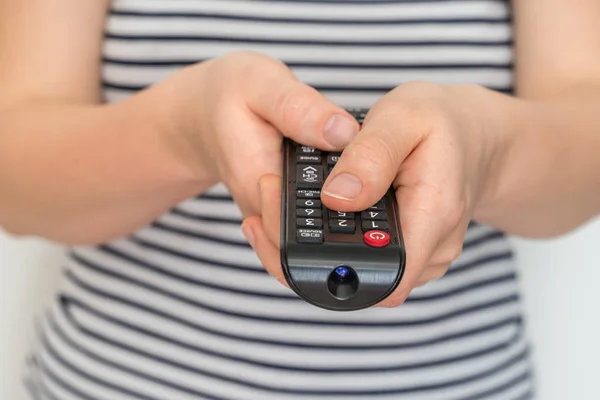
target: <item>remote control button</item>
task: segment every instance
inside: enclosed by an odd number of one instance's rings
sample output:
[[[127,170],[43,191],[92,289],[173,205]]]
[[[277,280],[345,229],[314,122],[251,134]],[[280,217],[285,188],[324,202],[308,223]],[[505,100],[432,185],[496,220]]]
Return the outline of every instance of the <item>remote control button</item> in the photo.
[[[300,145],[297,150],[297,153],[307,155],[320,155],[321,153],[321,151],[313,147],[309,146]]]
[[[299,218],[301,219],[297,219],[297,226],[301,228],[322,228],[323,224],[323,223],[322,219],[316,218]]]
[[[371,220],[373,221],[363,221],[362,224],[362,229],[364,232],[372,230],[379,230],[387,232],[389,231],[389,226],[387,222],[379,221]]]
[[[354,220],[339,219],[337,220],[329,220],[329,228],[331,232],[338,233],[355,233],[356,225]]]
[[[309,208],[310,209],[304,208],[302,209],[296,209],[296,213],[297,217],[308,218],[308,217],[313,218],[320,218],[322,217],[322,213],[321,209]]]
[[[352,212],[345,212],[331,211],[330,209],[329,214],[329,218],[332,219],[354,219],[356,213]]]
[[[298,199],[296,203],[297,207],[302,208],[320,208],[321,206],[321,201],[316,199]]]
[[[320,155],[312,155],[298,154],[297,157],[297,163],[302,164],[314,164],[321,163],[321,159],[322,160]]]
[[[315,229],[297,229],[297,243],[314,243],[318,244],[323,243],[323,231]]]
[[[372,230],[365,233],[363,237],[366,244],[372,247],[384,247],[388,245],[390,241],[390,235],[385,232],[376,230]]]
[[[376,204],[372,206],[367,209],[368,211],[375,210],[385,210],[385,204],[383,200],[378,201]]]
[[[298,165],[296,171],[296,185],[298,189],[320,189],[323,183],[323,170],[322,166],[318,165]]]
[[[380,220],[384,221],[387,220],[387,215],[385,211],[364,211],[362,212],[361,213],[361,219],[366,220]]]
[[[318,190],[308,190],[302,189],[304,190],[297,190],[296,195],[298,199],[313,198],[320,199],[320,191]]]
[[[338,162],[340,157],[341,153],[330,153],[327,157],[327,164],[330,169]]]

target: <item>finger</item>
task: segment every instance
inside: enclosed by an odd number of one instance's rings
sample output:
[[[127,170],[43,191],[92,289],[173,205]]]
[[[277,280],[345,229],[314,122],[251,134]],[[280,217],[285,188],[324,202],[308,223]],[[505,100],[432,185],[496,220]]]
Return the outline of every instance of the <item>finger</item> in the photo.
[[[324,184],[322,199],[327,206],[338,211],[356,211],[365,209],[371,206],[381,199],[394,181],[400,167],[403,162],[418,145],[423,136],[423,132],[403,129],[397,122],[403,118],[401,110],[396,110],[399,106],[391,100],[384,100],[371,110],[364,122],[361,130],[350,144],[344,150],[338,162]]]
[[[283,135],[303,144],[312,146],[325,150],[341,150],[349,143],[358,132],[359,126],[355,119],[347,112],[313,88],[301,82],[288,67],[281,63],[260,55],[249,55],[255,62],[245,69],[251,72],[244,78],[244,98],[251,110],[276,127]]]
[[[452,264],[462,253],[465,235],[469,222],[469,218],[464,218],[459,222],[454,230],[449,234],[437,245],[434,253],[429,260],[429,266],[424,269],[415,287],[422,286],[431,281],[442,277],[448,270]]]
[[[280,253],[278,249],[272,242],[265,230],[261,218],[257,216],[253,216],[245,219],[242,226],[242,230],[268,273],[284,286],[289,287],[289,286],[284,276],[281,264]]]
[[[444,236],[444,227],[440,217],[436,212],[439,208],[439,197],[435,188],[428,186],[419,186],[415,187],[401,187],[396,191],[399,205],[400,203],[400,217],[406,251],[406,263],[404,275],[396,291],[383,301],[379,306],[384,307],[396,307],[404,302],[414,287],[416,287],[425,270],[430,264],[430,260],[436,249],[442,241]]]
[[[462,254],[464,241],[469,222],[469,218],[463,218],[458,222],[457,226],[452,229],[451,230],[437,247],[434,254],[431,257],[430,264],[443,264],[450,265]]]
[[[263,227],[268,237],[271,241],[273,245],[279,248],[280,244],[280,228],[281,196],[281,177],[276,175],[265,175],[260,179],[259,184],[261,192],[261,212]]]
[[[445,275],[451,265],[448,263],[440,263],[438,264],[434,264],[426,267],[421,276],[415,285],[417,287],[423,286],[428,283],[432,281],[440,278]]]

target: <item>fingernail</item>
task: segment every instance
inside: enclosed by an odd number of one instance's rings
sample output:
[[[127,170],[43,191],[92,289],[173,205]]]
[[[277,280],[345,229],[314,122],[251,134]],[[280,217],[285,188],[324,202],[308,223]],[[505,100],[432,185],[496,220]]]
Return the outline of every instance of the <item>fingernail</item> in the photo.
[[[355,176],[348,173],[343,173],[334,177],[325,187],[323,191],[326,194],[333,197],[345,200],[351,200],[359,196],[362,189],[362,182]]]
[[[248,226],[243,225],[241,228],[242,232],[246,238],[249,244],[254,248],[254,236],[251,228]]]
[[[330,118],[325,126],[324,137],[329,144],[336,148],[343,148],[347,146],[357,133],[357,125],[350,119],[342,115],[336,114]]]

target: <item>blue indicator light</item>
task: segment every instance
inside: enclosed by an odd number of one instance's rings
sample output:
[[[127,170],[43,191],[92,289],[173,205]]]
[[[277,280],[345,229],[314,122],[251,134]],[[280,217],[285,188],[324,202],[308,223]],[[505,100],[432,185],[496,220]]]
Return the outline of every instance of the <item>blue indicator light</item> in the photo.
[[[347,267],[338,267],[335,269],[335,273],[339,279],[344,279],[349,276],[349,271]]]

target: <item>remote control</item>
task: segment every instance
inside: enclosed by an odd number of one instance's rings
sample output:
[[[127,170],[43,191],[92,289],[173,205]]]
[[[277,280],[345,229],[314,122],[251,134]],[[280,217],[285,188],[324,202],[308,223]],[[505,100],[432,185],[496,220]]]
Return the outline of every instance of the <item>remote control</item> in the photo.
[[[321,201],[321,188],[342,153],[327,152],[311,147],[301,145],[284,138],[283,150],[282,208],[281,213],[281,260],[285,278],[292,289],[303,299],[309,303],[328,310],[341,311],[359,310],[379,303],[396,289],[404,273],[406,254],[398,214],[398,209],[394,189],[390,189],[381,200],[367,209],[359,212],[343,212],[327,209]],[[367,111],[362,109],[348,109],[361,125]]]

